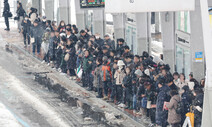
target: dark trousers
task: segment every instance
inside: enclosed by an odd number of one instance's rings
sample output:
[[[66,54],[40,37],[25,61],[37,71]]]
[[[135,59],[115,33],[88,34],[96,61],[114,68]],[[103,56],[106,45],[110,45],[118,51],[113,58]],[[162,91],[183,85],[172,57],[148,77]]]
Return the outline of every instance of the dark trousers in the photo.
[[[39,38],[35,38],[35,42],[33,44],[33,53],[34,55],[37,48],[37,54],[40,54],[41,43],[41,39]]]
[[[180,123],[175,123],[177,124],[171,124],[171,127],[181,127]]]
[[[75,70],[73,69],[69,69],[70,76],[76,76]]]
[[[98,96],[99,97],[103,97],[103,92],[102,94],[103,90],[102,88],[97,88]]]
[[[24,32],[23,35],[24,39],[24,43],[26,46],[26,39],[28,41],[28,45],[30,45],[30,38],[29,34]]]
[[[116,100],[117,102],[121,102],[122,100],[123,90],[122,85],[116,85]]]
[[[5,17],[5,24],[8,30],[9,28],[9,18],[5,16],[4,19]]]
[[[83,70],[82,79],[83,87],[90,87],[88,88],[93,89],[93,86],[91,74],[90,72],[84,72]]]
[[[45,62],[49,63],[49,53],[47,53],[46,55],[45,53],[43,60],[45,60]]]
[[[151,108],[149,114],[150,112],[150,118],[152,123],[155,123],[156,122],[155,119],[156,108]]]
[[[108,96],[109,89],[113,90],[111,89],[113,89],[113,85],[112,85],[111,81],[103,81],[104,93],[105,96]],[[113,96],[111,92],[111,98],[115,97]]]

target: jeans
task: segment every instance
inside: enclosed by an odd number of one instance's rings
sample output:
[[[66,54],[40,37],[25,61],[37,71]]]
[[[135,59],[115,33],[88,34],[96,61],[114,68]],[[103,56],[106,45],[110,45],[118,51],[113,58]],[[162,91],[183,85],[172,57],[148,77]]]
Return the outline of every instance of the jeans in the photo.
[[[30,45],[30,37],[28,33],[24,32],[23,35],[24,39],[24,43],[26,46],[26,38],[28,42],[28,45]]]
[[[33,44],[33,53],[34,55],[37,47],[37,54],[40,54],[41,44],[41,38],[37,37],[36,39],[35,37],[35,42]]]
[[[136,95],[133,95],[133,109],[136,110],[137,108],[137,99]]]

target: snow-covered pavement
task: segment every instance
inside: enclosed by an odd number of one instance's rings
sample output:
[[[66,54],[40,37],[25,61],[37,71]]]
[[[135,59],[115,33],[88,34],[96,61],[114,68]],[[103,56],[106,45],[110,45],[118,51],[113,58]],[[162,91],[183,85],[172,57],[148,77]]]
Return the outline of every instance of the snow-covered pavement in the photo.
[[[3,127],[22,127],[22,126],[18,120],[16,119],[18,119],[5,105],[0,102],[0,126]]]

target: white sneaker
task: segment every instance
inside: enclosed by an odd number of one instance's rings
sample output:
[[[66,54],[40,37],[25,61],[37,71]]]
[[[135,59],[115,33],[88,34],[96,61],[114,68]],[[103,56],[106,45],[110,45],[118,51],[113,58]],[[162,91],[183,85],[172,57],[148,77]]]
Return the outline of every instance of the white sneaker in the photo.
[[[49,66],[50,64],[51,63],[46,64]]]
[[[58,68],[58,72],[62,72],[61,68]]]
[[[123,108],[126,106],[126,105],[122,103],[117,106]]]
[[[44,60],[40,63],[43,64],[45,63],[45,60]]]

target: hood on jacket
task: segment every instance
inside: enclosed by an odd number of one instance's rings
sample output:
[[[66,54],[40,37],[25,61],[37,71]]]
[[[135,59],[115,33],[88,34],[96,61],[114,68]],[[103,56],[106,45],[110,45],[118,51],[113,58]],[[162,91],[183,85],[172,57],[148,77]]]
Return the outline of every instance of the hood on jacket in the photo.
[[[7,3],[8,1],[9,0],[4,0],[4,3]]]

